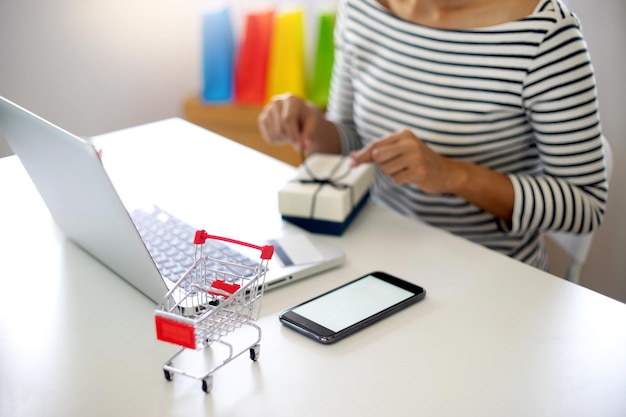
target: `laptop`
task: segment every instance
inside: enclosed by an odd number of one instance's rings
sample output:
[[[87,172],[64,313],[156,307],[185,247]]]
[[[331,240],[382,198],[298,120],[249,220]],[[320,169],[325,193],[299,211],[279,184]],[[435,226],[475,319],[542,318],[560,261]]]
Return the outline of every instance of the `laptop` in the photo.
[[[169,182],[162,185],[152,181],[149,169],[128,159],[125,169],[113,175],[105,169],[107,157],[115,157],[115,146],[101,149],[104,155],[91,142],[70,133],[0,96],[0,128],[13,152],[18,156],[46,204],[57,225],[67,237],[156,303],[161,303],[174,284],[172,277],[163,277],[132,218],[138,213],[149,215],[155,211],[158,218],[186,223],[185,217],[179,218],[175,212],[147,201],[147,197],[133,201],[133,197],[151,195],[146,190],[161,190],[165,193],[175,194],[182,189],[188,194],[173,195],[168,199],[182,204],[173,204],[171,208],[191,207],[186,219],[193,219],[193,228],[204,229],[214,225],[224,231],[237,230],[235,240],[247,234],[239,230],[240,222],[230,216],[224,216],[224,209],[232,212],[234,208],[225,203],[234,197],[238,191],[229,192],[215,185],[220,178],[194,178],[198,173],[168,171],[168,181],[156,177],[155,181]],[[270,241],[275,247],[275,253],[267,268],[264,290],[270,290],[342,265],[346,259],[344,251],[321,237],[298,230],[277,230],[279,234],[249,242],[259,246]],[[118,146],[116,166],[124,165],[123,161],[132,157],[131,143]],[[163,158],[154,172],[158,174],[167,171],[167,161]],[[175,179],[193,187],[170,186]],[[254,205],[249,203],[249,208],[242,208],[242,214],[254,209]],[[217,188],[221,195],[211,196],[211,188]],[[170,147],[176,148],[176,141],[185,138],[173,138]],[[264,229],[260,226],[247,228],[250,232]],[[211,153],[210,142],[202,152]],[[222,213],[213,213],[212,209],[222,207]],[[193,248],[193,237],[190,236],[189,246]],[[253,258],[249,251],[243,255]],[[146,149],[144,153],[149,154],[152,150]],[[125,187],[124,193],[117,190]],[[258,223],[265,223],[263,218]]]

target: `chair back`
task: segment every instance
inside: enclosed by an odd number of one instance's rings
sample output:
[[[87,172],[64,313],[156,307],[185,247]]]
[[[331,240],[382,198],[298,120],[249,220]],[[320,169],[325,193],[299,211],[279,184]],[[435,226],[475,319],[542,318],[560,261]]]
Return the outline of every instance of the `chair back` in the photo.
[[[575,283],[579,283],[582,267],[586,260],[590,250],[594,234],[593,232],[584,234],[575,234],[559,232],[550,232],[546,235],[564,250],[569,257],[569,261],[567,267],[564,278]],[[613,163],[613,156],[611,146],[605,136],[601,137],[606,168],[607,178],[609,182],[612,175]]]

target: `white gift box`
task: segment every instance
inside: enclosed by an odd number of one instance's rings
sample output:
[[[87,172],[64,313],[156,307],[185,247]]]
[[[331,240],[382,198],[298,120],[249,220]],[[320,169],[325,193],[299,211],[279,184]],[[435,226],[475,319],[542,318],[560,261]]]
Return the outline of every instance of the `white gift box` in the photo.
[[[345,156],[330,154],[312,154],[307,159],[305,163],[299,167],[297,175],[279,191],[279,210],[284,219],[312,232],[326,234],[341,235],[356,216],[366,201],[369,194],[369,189],[374,180],[375,170],[373,164],[362,164],[356,167],[350,167],[350,158]]]

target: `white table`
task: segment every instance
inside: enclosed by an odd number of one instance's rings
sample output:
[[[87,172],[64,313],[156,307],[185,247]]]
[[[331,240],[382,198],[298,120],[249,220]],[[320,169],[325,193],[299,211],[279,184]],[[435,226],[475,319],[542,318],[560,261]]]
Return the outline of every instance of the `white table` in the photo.
[[[613,416],[626,416],[626,305],[537,270],[420,223],[405,219],[379,206],[368,205],[343,236],[326,238],[346,249],[348,260],[344,267],[265,294],[259,326],[263,329],[261,356],[257,363],[242,356],[215,373],[213,392],[204,395],[197,380],[178,376],[171,383],[164,380],[161,366],[177,347],[156,340],[153,322],[155,304],[62,237],[16,156],[0,159],[0,281],[2,285],[0,312],[0,415],[4,417],[52,416],[320,416]],[[426,300],[332,346],[323,346],[282,326],[276,317],[280,310],[373,270],[383,270],[423,285],[428,291]],[[102,143],[127,143],[130,148],[131,138],[172,139],[177,154],[194,152],[190,146],[197,139],[228,144],[220,157],[233,164],[243,161],[259,169],[266,181],[257,217],[272,227],[283,227],[276,208],[275,192],[294,170],[272,159],[240,147],[176,118],[102,136]]]

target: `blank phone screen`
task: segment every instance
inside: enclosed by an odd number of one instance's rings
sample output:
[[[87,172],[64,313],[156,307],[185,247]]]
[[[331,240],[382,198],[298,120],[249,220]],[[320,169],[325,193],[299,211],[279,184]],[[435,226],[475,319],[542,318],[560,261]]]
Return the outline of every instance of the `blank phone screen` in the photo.
[[[293,309],[294,312],[333,331],[338,332],[375,314],[411,297],[414,293],[382,280],[372,275],[368,275],[358,280],[299,306]]]

